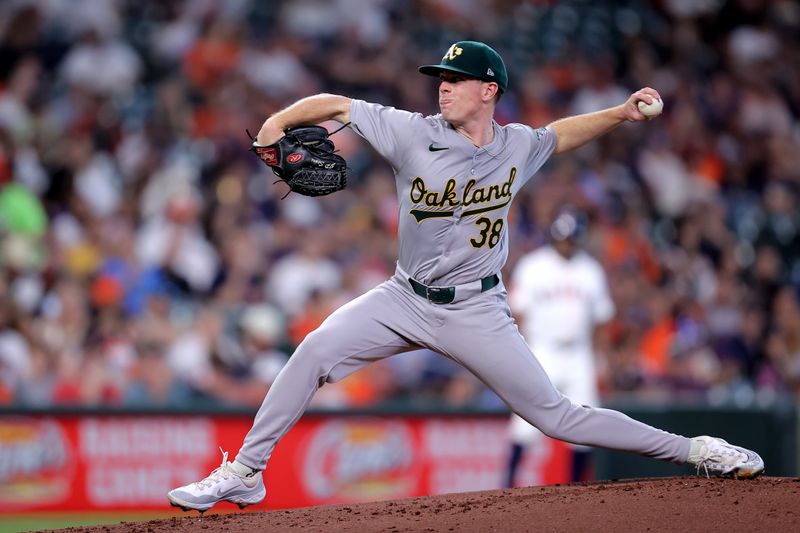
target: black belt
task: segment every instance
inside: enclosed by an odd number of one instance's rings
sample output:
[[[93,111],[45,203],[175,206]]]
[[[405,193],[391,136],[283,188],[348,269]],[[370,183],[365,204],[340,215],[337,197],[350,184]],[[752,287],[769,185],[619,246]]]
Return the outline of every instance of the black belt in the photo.
[[[450,303],[454,300],[456,287],[429,287],[409,277],[408,280],[416,294],[427,299],[433,303],[442,304]],[[500,280],[498,274],[493,274],[480,280],[481,284],[481,292],[484,292],[498,285]]]

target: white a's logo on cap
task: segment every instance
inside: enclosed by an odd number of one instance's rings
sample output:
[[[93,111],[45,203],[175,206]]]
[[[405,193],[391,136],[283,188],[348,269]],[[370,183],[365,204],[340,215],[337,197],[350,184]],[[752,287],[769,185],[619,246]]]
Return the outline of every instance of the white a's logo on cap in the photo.
[[[442,58],[443,60],[447,59],[451,61],[455,59],[457,56],[462,54],[463,50],[462,48],[456,46],[454,43],[448,50]]]
[[[487,71],[487,75],[492,76],[496,75],[495,74],[491,68],[488,68]]]

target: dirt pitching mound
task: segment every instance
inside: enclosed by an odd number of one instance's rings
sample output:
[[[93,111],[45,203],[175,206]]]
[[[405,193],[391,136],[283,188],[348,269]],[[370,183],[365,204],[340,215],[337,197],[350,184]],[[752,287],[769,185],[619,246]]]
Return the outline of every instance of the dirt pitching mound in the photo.
[[[236,532],[245,531],[276,532],[293,531],[316,532],[498,532],[507,533],[537,531],[623,532],[670,531],[693,532],[722,531],[727,533],[761,531],[794,531],[800,523],[800,478],[763,477],[747,481],[697,477],[675,477],[532,487],[446,495],[389,501],[260,512],[200,515],[194,512],[183,517],[118,525],[68,529],[88,533],[138,532],[142,533],[224,531]]]

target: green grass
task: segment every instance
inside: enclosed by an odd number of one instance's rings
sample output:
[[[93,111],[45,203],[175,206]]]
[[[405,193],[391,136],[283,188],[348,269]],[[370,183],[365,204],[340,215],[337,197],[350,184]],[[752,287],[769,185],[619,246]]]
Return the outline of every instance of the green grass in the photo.
[[[112,513],[96,513],[77,512],[73,513],[58,513],[14,514],[8,515],[0,514],[0,533],[15,533],[29,531],[37,531],[82,526],[116,524],[123,522],[138,522],[175,516],[176,512],[148,512],[128,513],[124,512]]]

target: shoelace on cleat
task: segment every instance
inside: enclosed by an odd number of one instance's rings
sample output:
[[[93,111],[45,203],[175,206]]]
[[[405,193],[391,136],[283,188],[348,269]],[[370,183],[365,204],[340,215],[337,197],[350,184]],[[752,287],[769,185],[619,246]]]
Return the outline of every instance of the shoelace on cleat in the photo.
[[[708,467],[725,473],[735,466],[735,462],[730,464],[726,463],[726,457],[735,458],[741,458],[743,454],[735,449],[726,445],[725,443],[720,443],[714,448],[707,446],[707,457],[696,464],[696,472],[699,476],[701,466],[704,469],[706,477],[709,478]],[[744,461],[748,460],[745,454]]]
[[[221,465],[211,472],[211,474],[202,480],[195,482],[195,485],[200,488],[209,487],[220,482],[221,481],[235,475],[230,469],[227,462],[228,452],[223,451],[221,447],[219,449],[223,456]]]

